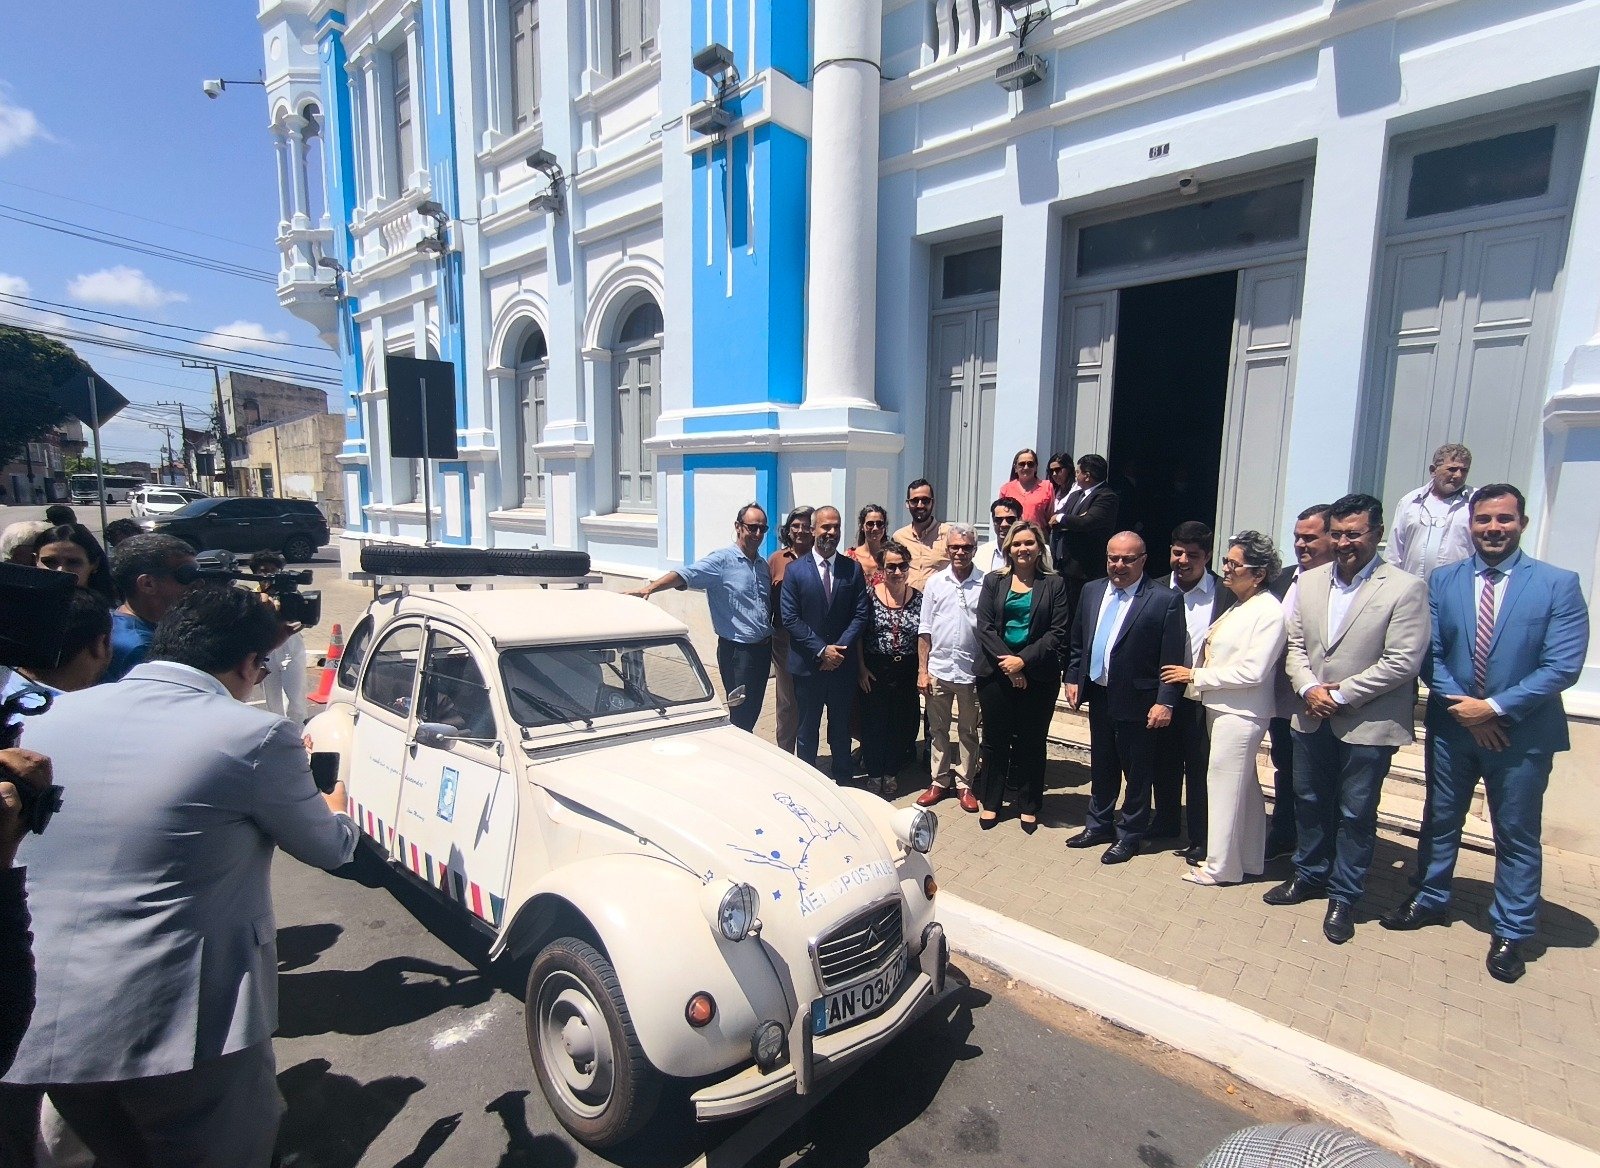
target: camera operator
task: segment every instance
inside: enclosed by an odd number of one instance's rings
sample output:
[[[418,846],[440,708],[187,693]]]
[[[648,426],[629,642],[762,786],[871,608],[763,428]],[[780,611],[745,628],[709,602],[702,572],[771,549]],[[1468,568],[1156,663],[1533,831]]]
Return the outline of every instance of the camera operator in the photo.
[[[123,540],[113,548],[110,559],[112,581],[124,602],[113,611],[112,660],[103,680],[117,682],[145,658],[157,625],[169,609],[193,586],[193,581],[181,582],[176,575],[178,567],[195,564],[195,552],[189,544],[175,537],[148,533]]]
[[[295,631],[271,655],[268,663],[269,673],[261,684],[266,708],[303,726],[307,718],[307,688],[305,643],[300,631]],[[249,572],[268,577],[285,570],[288,563],[280,553],[263,549],[251,556],[247,564]],[[268,585],[262,583],[259,587],[266,596]],[[269,596],[268,602],[278,606]]]
[[[270,865],[277,845],[301,861],[330,869],[350,861],[358,839],[341,784],[319,796],[297,725],[246,704],[282,634],[276,612],[245,590],[207,584],[179,598],[157,628],[147,659],[121,683],[68,694],[28,724],[29,745],[50,757],[72,805],[30,849],[29,898],[33,914],[39,1005],[5,1082],[44,1091],[103,1165],[193,1164],[265,1167],[269,1163],[282,1111],[270,1038],[276,1024],[276,933],[270,895]]]

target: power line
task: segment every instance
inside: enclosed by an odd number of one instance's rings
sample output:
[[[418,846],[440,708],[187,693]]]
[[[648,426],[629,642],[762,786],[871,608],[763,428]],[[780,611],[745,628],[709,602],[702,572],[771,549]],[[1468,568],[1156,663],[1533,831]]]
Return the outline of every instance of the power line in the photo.
[[[213,336],[226,337],[263,344],[312,350],[327,354],[328,348],[324,345],[315,345],[204,329],[87,307],[60,303],[14,293],[0,292],[0,299],[27,302],[31,305],[42,305],[61,310],[68,314],[83,313],[152,325],[162,328]]]
[[[119,238],[89,226],[38,214],[0,203],[0,217],[33,227],[198,268],[220,274],[276,285],[277,279],[274,275],[233,262],[181,251],[158,244],[127,238]]]
[[[195,235],[201,236],[243,248],[271,253],[275,250],[257,243],[251,243],[141,215],[125,210],[19,183],[9,180],[0,179],[0,184],[42,195],[106,211],[144,222]]]
[[[183,344],[191,344],[208,349],[215,349],[224,353],[240,353],[244,350],[204,340],[191,341],[186,338],[174,337],[161,332],[124,325],[110,325],[120,331],[149,336],[165,341]],[[285,357],[273,358],[281,364],[300,366],[332,373],[338,372],[332,367],[322,363],[316,363]],[[93,325],[102,325],[106,323],[73,311],[66,306],[57,306],[63,310],[60,314],[72,320]],[[0,293],[0,303],[6,303],[18,299],[11,294]],[[27,310],[29,305],[13,305]],[[164,325],[160,327],[181,327]]]

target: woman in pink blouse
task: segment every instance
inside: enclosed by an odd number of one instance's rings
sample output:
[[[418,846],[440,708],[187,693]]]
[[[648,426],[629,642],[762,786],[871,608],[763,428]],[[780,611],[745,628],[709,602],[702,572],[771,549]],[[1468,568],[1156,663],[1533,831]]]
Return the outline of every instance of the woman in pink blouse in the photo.
[[[1055,491],[1051,483],[1039,477],[1039,459],[1036,451],[1024,448],[1014,455],[1009,480],[1000,486],[999,496],[1016,500],[1023,508],[1023,520],[1037,525],[1047,530]]]

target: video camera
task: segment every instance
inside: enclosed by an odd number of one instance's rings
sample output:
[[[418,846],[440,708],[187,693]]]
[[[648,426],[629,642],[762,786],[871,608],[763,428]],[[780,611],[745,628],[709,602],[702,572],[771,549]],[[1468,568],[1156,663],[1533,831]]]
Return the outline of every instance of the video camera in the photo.
[[[51,666],[58,664],[68,614],[76,582],[73,575],[0,562],[0,668]],[[21,735],[20,717],[34,716],[50,708],[51,696],[37,689],[25,689],[0,702],[0,750],[16,747]],[[42,833],[62,804],[64,791],[58,785],[40,789],[18,781],[22,821],[31,832]]]
[[[309,627],[319,624],[321,613],[321,590],[312,589],[302,590],[300,585],[312,583],[313,573],[309,570],[286,570],[264,574],[259,574],[237,569],[234,554],[224,551],[207,551],[198,554],[194,565],[182,565],[174,573],[174,579],[183,584],[195,582],[242,583],[258,585],[263,593],[275,600],[281,620]]]

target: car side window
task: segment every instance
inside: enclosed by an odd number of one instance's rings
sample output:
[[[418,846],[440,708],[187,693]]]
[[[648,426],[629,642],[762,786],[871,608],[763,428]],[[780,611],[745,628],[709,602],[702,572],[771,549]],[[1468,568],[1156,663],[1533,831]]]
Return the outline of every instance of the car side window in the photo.
[[[384,637],[375,650],[365,672],[362,685],[362,698],[402,717],[409,717],[414,680],[422,648],[422,629],[416,625],[408,625],[395,630]]]
[[[355,689],[362,665],[370,647],[375,626],[371,617],[364,617],[358,624],[352,633],[343,651],[337,673],[337,682],[340,687],[346,689]]]
[[[435,630],[432,635],[423,674],[420,702],[422,721],[448,725],[470,738],[491,739],[495,737],[495,722],[490,694],[482,673],[466,644],[450,633]]]

